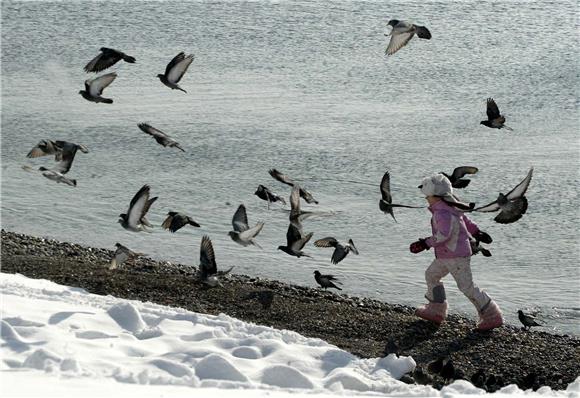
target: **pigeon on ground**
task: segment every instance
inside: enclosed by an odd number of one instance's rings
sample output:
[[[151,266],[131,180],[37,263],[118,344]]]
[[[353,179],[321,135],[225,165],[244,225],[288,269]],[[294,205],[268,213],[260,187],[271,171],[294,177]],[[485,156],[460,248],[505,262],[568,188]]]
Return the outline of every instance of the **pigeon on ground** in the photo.
[[[451,358],[448,358],[441,370],[440,375],[446,383],[452,380],[456,379],[456,372],[455,367]]]
[[[522,310],[518,310],[518,318],[523,325],[524,326],[524,330],[529,330],[533,326],[543,326],[537,322],[535,317],[531,315],[527,314],[525,314]]]
[[[199,268],[201,281],[211,287],[222,286],[218,279],[217,263],[216,263],[214,251],[212,243],[209,237],[204,235],[202,238],[200,249],[200,263]],[[230,269],[224,272],[220,272],[219,275],[227,275],[233,268],[232,266]]]
[[[485,377],[485,373],[482,368],[477,371],[477,372],[472,375],[470,379],[472,384],[477,388],[486,389],[485,384],[486,379]]]
[[[488,120],[481,121],[480,124],[490,128],[496,128],[498,129],[505,128],[509,130],[514,130],[504,124],[506,119],[503,115],[501,115],[498,107],[496,103],[492,98],[487,98],[487,114]]]
[[[116,269],[120,266],[127,260],[131,260],[134,265],[135,258],[139,256],[143,256],[145,254],[135,252],[129,249],[125,246],[119,243],[115,243],[116,250],[110,264],[109,269]]]
[[[85,81],[85,90],[80,90],[79,93],[82,97],[91,102],[112,104],[113,103],[112,99],[102,97],[103,90],[107,87],[117,78],[117,74],[114,72],[107,74],[90,79]]]
[[[177,83],[180,81],[190,65],[193,62],[194,58],[193,54],[186,56],[184,52],[181,52],[173,58],[168,64],[164,74],[158,74],[157,76],[163,84],[172,89],[176,89],[182,91],[186,93],[186,90],[182,89]]]
[[[233,241],[243,246],[254,245],[260,248],[262,247],[253,239],[260,233],[264,225],[264,222],[258,222],[253,228],[249,228],[247,214],[245,206],[241,204],[235,213],[232,220],[233,230],[228,232],[228,234]]]
[[[423,385],[427,385],[432,383],[432,377],[427,374],[421,366],[416,366],[416,367],[412,374],[413,378],[417,384]]]
[[[33,172],[38,171],[46,178],[56,182],[76,187],[77,183],[76,179],[72,179],[64,176],[64,175],[57,171],[45,168],[46,167],[41,167],[36,170],[30,166],[26,165],[21,167],[26,171]]]
[[[389,44],[385,52],[387,56],[395,53],[409,42],[416,33],[419,38],[429,40],[432,36],[428,29],[423,26],[415,25],[409,22],[392,19],[387,24],[393,28],[387,36],[391,36]]]
[[[122,59],[126,62],[131,63],[135,63],[135,58],[117,50],[104,47],[100,48],[101,53],[91,60],[84,68],[85,72],[99,72],[104,70],[108,68],[116,63]]]
[[[287,240],[287,246],[278,246],[278,250],[281,250],[288,254],[292,256],[300,257],[303,256],[308,257],[312,257],[302,252],[302,250],[306,243],[310,240],[313,235],[312,231],[306,235],[303,234],[301,226],[299,222],[290,222],[286,236]]]
[[[278,201],[282,202],[282,204],[286,205],[286,201],[280,196],[274,193],[268,188],[260,184],[254,194],[264,201],[267,201],[268,206],[268,210],[269,208],[270,203],[274,203]]]
[[[512,223],[518,220],[526,213],[528,206],[527,198],[524,196],[532,179],[533,169],[532,167],[525,178],[513,189],[506,195],[500,193],[497,199],[487,205],[474,209],[474,211],[487,212],[495,212],[501,209],[501,211],[494,219],[496,222],[504,224]]]
[[[392,196],[390,188],[390,174],[388,170],[383,176],[382,181],[381,179],[380,189],[382,197],[379,202],[379,206],[380,210],[387,214],[391,215],[395,222],[397,222],[393,212],[393,207],[416,208],[422,208],[420,207],[412,206],[396,204],[392,204]]]
[[[276,169],[269,169],[269,173],[272,177],[280,182],[293,187],[296,183],[291,179]],[[300,188],[299,193],[302,198],[309,204],[319,204],[318,200],[315,200],[311,193],[304,189],[305,188]]]
[[[428,364],[427,369],[431,374],[440,374],[443,368],[445,358],[443,357],[438,357],[437,359],[433,361]]]
[[[469,240],[472,252],[472,255],[476,255],[480,253],[485,257],[491,257],[492,255],[490,251],[482,246],[480,241],[476,239],[471,239]]]
[[[341,261],[346,257],[348,253],[352,251],[356,255],[360,254],[359,253],[351,239],[348,240],[348,243],[344,244],[339,243],[334,237],[328,237],[317,240],[313,243],[317,247],[334,247],[335,249],[332,255],[331,260],[332,264],[337,264]]]
[[[255,291],[251,292],[243,298],[244,301],[248,300],[252,300],[256,299],[261,304],[263,309],[266,310],[270,308],[272,304],[274,297],[274,292],[269,290],[265,290],[261,291]]]
[[[478,168],[471,166],[461,166],[454,169],[454,170],[451,176],[443,172],[440,172],[449,179],[451,183],[453,188],[457,188],[459,189],[464,188],[468,186],[471,180],[462,178],[467,174],[474,174],[478,172]]]
[[[186,225],[191,225],[195,227],[201,227],[198,223],[188,216],[184,214],[177,212],[168,212],[167,217],[163,223],[162,222],[162,227],[167,230],[173,233],[180,229]]]
[[[325,275],[320,273],[317,269],[315,272],[314,270],[314,276],[317,283],[325,290],[327,290],[327,288],[334,288],[338,290],[342,290],[340,287],[336,286],[334,282],[338,284],[343,285],[342,284],[335,276],[328,274]]]
[[[394,354],[399,355],[400,351],[400,347],[394,339],[389,339],[387,342],[383,351],[384,356],[388,356],[390,354]]]
[[[147,134],[152,136],[159,144],[165,147],[175,147],[179,149],[184,152],[186,151],[181,147],[179,143],[163,132],[157,129],[146,123],[141,123],[137,125],[141,130]]]
[[[132,199],[126,214],[124,213],[119,215],[120,219],[118,221],[124,229],[134,232],[142,232],[140,231],[150,232],[144,227],[153,227],[146,218],[146,215],[152,204],[156,201],[158,197],[156,197],[149,199],[150,195],[150,189],[149,185],[144,185],[135,195]]]

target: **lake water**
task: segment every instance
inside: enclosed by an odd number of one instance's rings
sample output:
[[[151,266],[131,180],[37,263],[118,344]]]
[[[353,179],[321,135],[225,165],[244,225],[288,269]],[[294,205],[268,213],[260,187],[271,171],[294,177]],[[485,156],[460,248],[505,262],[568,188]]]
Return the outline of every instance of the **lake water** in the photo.
[[[469,187],[459,193],[462,199],[484,204],[516,185],[534,167],[527,214],[515,224],[501,225],[493,221],[494,214],[472,214],[473,220],[494,237],[491,259],[475,255],[472,262],[475,281],[496,299],[510,323],[517,323],[516,309],[538,311],[550,331],[580,334],[579,257],[579,165],[577,3],[572,1],[430,2],[412,0],[395,2],[213,2],[111,1],[2,2],[2,228],[112,249],[116,241],[156,258],[198,266],[201,235],[212,237],[219,267],[235,266],[237,272],[315,287],[312,273],[316,269],[341,276],[345,293],[369,296],[389,302],[416,305],[424,302],[424,271],[432,259],[432,252],[410,255],[408,243],[430,234],[428,210],[397,210],[398,224],[378,210],[379,184],[385,170],[391,169],[394,201],[422,206],[425,201],[416,187],[424,176],[467,164],[480,168]],[[354,240],[361,254],[330,265],[331,250],[306,246],[313,259],[291,257],[275,248],[284,243],[288,220],[278,205],[271,210],[252,194],[260,183],[287,197],[290,188],[273,180],[267,173],[274,166],[299,181],[321,202],[315,209],[335,212],[334,216],[306,220],[303,228],[317,239],[327,236]],[[28,160],[25,155],[41,139],[64,139],[89,146],[90,154],[78,153],[69,176],[79,180],[75,189],[21,170],[22,164],[53,166],[50,157]],[[137,58],[137,64],[119,63],[112,68],[120,76],[105,92],[114,105],[88,103],[78,93],[87,77],[82,68],[103,46],[120,49]],[[158,199],[148,217],[157,226],[152,234],[126,232],[117,223],[118,214],[125,211],[132,196],[147,182]],[[427,26],[434,37],[430,41],[415,39],[393,56],[385,57],[387,21],[394,17]],[[237,246],[227,235],[236,206],[245,203],[251,225],[261,219],[267,224],[257,239],[265,249]],[[195,60],[180,84],[189,94],[167,89],[156,77],[179,51],[195,54]],[[201,229],[185,228],[172,235],[159,227],[169,210],[185,211],[202,225]],[[512,131],[489,129],[478,124],[485,118],[485,98],[494,96]],[[162,147],[136,127],[145,121],[173,136],[188,152]],[[476,316],[472,306],[447,277],[450,310]]]

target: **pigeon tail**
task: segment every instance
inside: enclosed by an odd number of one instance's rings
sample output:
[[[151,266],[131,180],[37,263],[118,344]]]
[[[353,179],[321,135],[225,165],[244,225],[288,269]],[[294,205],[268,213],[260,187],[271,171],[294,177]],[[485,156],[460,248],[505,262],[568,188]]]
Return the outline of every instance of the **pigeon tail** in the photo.
[[[113,102],[113,100],[108,98],[103,98],[102,101],[99,101],[103,103],[112,104]]]

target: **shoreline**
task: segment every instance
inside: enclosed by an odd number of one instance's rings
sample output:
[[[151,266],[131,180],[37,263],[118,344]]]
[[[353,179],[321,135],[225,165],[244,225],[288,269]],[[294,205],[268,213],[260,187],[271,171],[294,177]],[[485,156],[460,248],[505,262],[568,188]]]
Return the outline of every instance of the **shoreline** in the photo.
[[[452,313],[439,328],[415,317],[413,307],[386,303],[378,300],[352,296],[245,275],[231,274],[222,279],[223,287],[208,290],[198,279],[194,267],[153,260],[146,257],[137,259],[134,266],[128,265],[116,270],[109,270],[107,266],[113,254],[112,250],[90,247],[14,233],[2,230],[1,272],[22,274],[28,277],[46,279],[69,286],[81,287],[92,293],[163,304],[214,315],[223,313],[252,323],[292,330],[309,337],[317,337],[363,358],[384,356],[387,342],[396,342],[398,355],[412,356],[419,366],[426,368],[427,364],[441,356],[450,355],[461,376],[467,380],[480,369],[503,380],[502,385],[516,384],[524,390],[546,386],[562,391],[579,376],[580,350],[580,337],[554,334],[540,331],[523,331],[520,326],[507,325],[488,333],[475,332],[473,320]],[[250,293],[262,290],[274,291],[274,299],[270,308],[266,310],[256,299],[245,299]],[[431,384],[436,388],[443,387],[443,380],[437,375]],[[497,383],[490,391],[503,387]]]

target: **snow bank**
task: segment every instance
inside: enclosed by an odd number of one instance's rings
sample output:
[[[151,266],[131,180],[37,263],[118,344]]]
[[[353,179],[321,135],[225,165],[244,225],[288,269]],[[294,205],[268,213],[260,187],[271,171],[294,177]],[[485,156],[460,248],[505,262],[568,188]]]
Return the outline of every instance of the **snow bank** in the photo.
[[[204,389],[204,396],[228,397],[227,390],[237,390],[236,397],[263,395],[275,396],[324,394],[387,396],[449,396],[484,393],[467,382],[457,381],[440,392],[427,386],[407,385],[396,379],[415,368],[413,358],[392,355],[378,359],[360,359],[319,339],[307,338],[296,333],[247,323],[224,315],[214,316],[195,313],[181,309],[90,294],[80,289],[61,286],[45,280],[31,280],[20,275],[0,274],[0,285],[2,290],[1,327],[1,395],[79,396],[127,395],[154,396],[191,396],[191,388]],[[515,385],[500,390],[502,394],[523,394]],[[554,392],[548,388],[541,392],[549,396],[566,396],[566,392]],[[567,390],[571,394],[580,393],[580,380]]]

